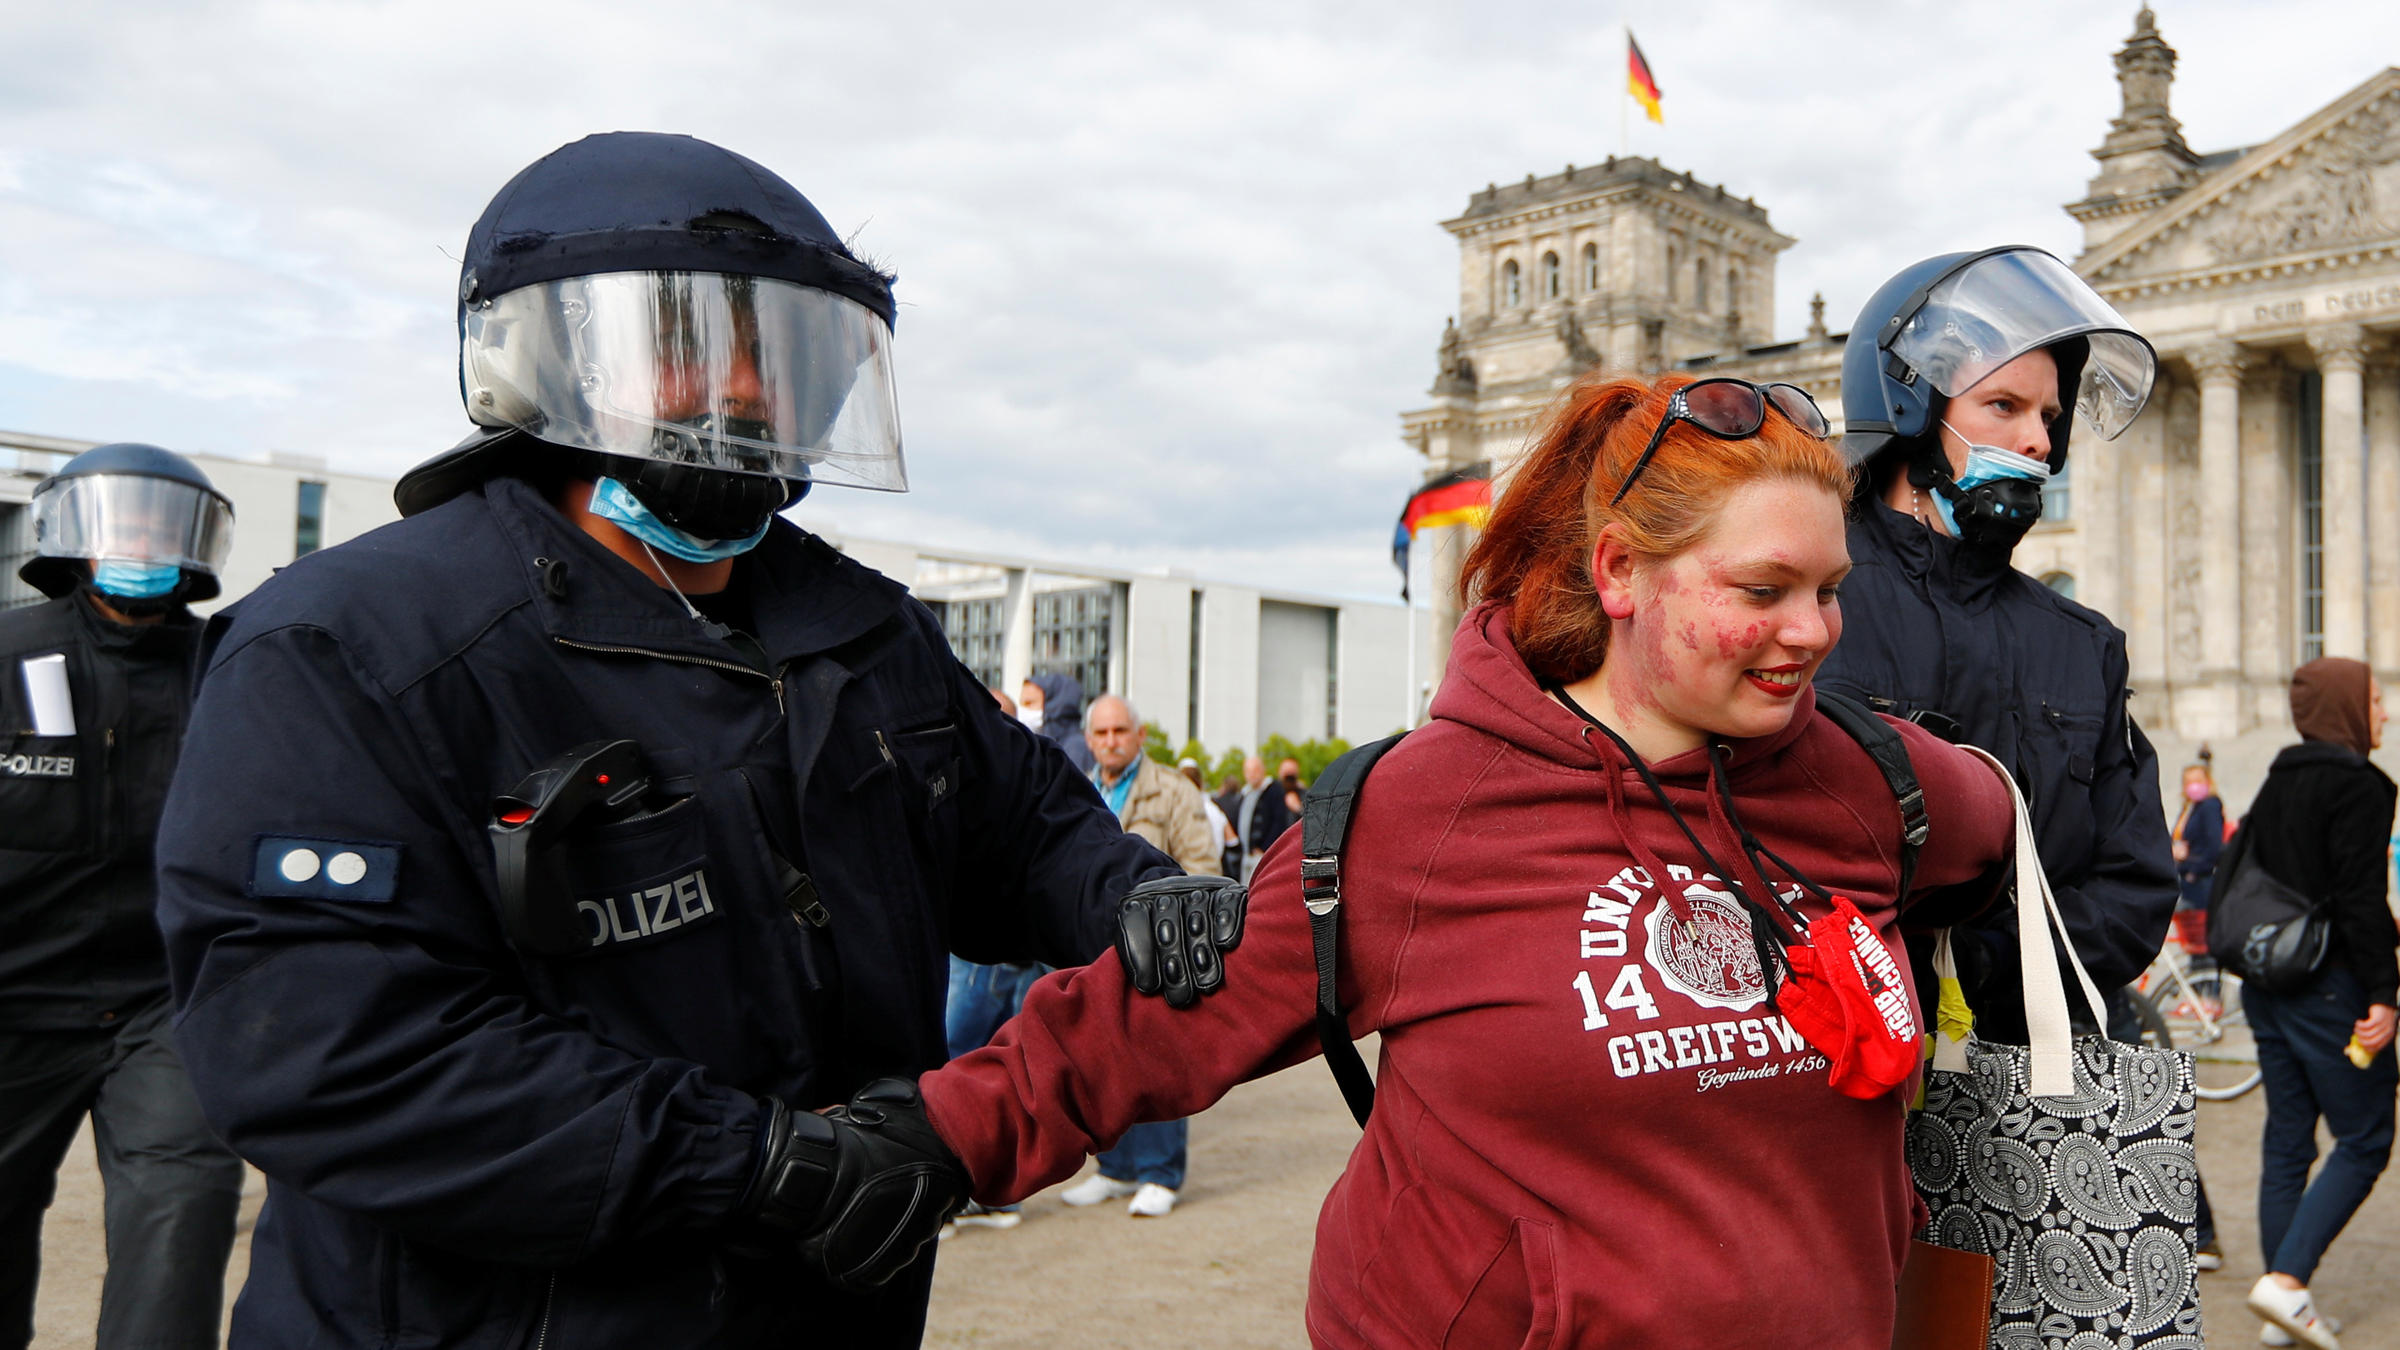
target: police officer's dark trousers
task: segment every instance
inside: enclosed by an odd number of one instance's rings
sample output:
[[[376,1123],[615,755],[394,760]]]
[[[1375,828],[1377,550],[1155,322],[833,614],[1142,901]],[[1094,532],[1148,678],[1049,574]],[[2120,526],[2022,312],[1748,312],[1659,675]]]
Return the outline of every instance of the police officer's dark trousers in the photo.
[[[89,1114],[104,1187],[107,1264],[96,1343],[100,1350],[129,1350],[134,1347],[214,1347],[217,1343],[224,1283],[242,1182],[242,1165],[209,1130],[169,1037],[167,999],[163,996],[108,1027],[85,1030],[0,1030],[0,1349],[21,1350],[30,1342],[44,1212],[54,1196],[58,1169],[81,1122]],[[55,1338],[81,1329],[51,1327]]]

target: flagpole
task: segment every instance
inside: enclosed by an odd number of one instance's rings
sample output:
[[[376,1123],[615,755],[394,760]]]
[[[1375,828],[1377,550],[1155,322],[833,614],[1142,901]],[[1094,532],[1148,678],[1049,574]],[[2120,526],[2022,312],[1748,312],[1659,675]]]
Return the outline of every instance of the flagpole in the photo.
[[[1417,684],[1418,638],[1415,622],[1416,606],[1415,596],[1417,589],[1414,583],[1413,573],[1418,550],[1411,548],[1410,553],[1411,576],[1407,578],[1405,619],[1406,627],[1405,643],[1407,648],[1406,671],[1406,700],[1403,730],[1413,730],[1417,725]]]
[[[1618,100],[1620,108],[1620,158],[1629,157],[1629,117],[1627,105],[1631,100],[1629,87],[1618,89]],[[1621,24],[1624,40],[1624,69],[1629,72],[1631,67],[1632,42],[1629,23]]]

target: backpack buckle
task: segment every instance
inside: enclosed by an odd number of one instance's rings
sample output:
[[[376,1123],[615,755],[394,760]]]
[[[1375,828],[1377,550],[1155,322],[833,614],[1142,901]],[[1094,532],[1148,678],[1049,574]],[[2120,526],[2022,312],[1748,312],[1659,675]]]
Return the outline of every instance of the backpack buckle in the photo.
[[[1313,916],[1331,913],[1341,902],[1340,874],[1341,866],[1339,857],[1304,857],[1301,863],[1301,887],[1304,904]]]

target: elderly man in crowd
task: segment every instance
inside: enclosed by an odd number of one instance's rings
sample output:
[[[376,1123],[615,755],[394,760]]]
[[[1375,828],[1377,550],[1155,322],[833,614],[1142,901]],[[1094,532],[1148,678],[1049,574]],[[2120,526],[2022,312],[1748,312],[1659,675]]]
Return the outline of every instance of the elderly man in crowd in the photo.
[[[1216,875],[1220,871],[1218,841],[1212,836],[1200,791],[1177,771],[1144,755],[1142,724],[1131,703],[1118,695],[1104,695],[1091,705],[1084,717],[1085,737],[1095,761],[1093,782],[1126,829],[1169,855],[1191,875]],[[1113,1149],[1098,1155],[1099,1172],[1061,1193],[1067,1205],[1088,1206],[1131,1196],[1128,1213],[1136,1217],[1163,1217],[1173,1210],[1187,1167],[1187,1121],[1136,1125]]]

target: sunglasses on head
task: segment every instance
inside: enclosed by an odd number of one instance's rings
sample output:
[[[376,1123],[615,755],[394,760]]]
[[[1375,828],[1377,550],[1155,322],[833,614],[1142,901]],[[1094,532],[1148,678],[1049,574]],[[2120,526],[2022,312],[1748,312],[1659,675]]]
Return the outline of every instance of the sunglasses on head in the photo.
[[[1610,502],[1612,507],[1620,503],[1651,461],[1670,425],[1682,420],[1719,439],[1738,440],[1754,436],[1763,425],[1770,404],[1798,428],[1820,440],[1828,436],[1831,426],[1809,393],[1790,383],[1758,385],[1731,376],[1699,380],[1673,392],[1665,414]]]

